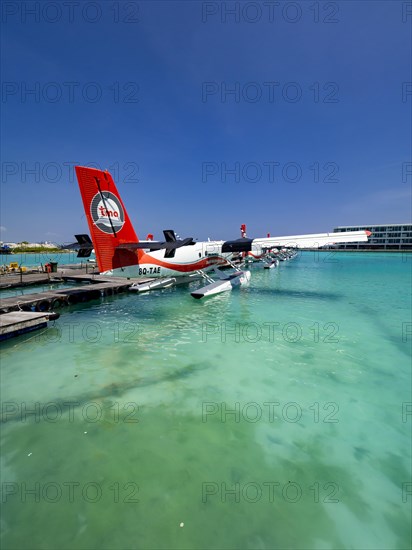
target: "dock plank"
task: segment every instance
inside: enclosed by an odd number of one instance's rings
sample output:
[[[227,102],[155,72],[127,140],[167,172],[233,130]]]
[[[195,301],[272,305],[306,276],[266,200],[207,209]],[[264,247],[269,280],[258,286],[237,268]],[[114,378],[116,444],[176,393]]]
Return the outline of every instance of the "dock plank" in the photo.
[[[23,322],[36,321],[40,319],[48,319],[49,314],[42,312],[32,312],[18,311],[16,312],[11,312],[6,314],[0,315],[0,330],[4,329]]]
[[[9,289],[42,284],[48,284],[78,277],[80,281],[83,276],[85,281],[92,280],[95,276],[99,277],[99,273],[89,268],[79,267],[62,266],[57,272],[48,273],[44,272],[29,273],[25,272],[21,274],[18,272],[2,274],[0,276],[0,289]]]
[[[73,305],[98,299],[102,297],[119,293],[127,292],[134,281],[123,278],[97,278],[87,284],[79,284],[77,287],[29,294],[19,296],[0,299],[0,314],[4,314],[10,311],[31,308],[42,311],[49,311],[56,308],[64,306]],[[155,280],[154,278],[146,278],[141,282],[149,282]]]
[[[12,312],[0,315],[0,340],[5,340],[21,334],[45,327],[51,314],[47,313],[19,311],[17,312]]]

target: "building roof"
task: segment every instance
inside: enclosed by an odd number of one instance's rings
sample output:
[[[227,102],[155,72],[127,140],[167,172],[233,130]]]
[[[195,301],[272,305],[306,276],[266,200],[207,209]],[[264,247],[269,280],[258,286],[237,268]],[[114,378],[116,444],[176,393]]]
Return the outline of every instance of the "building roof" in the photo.
[[[385,224],[371,224],[351,225],[337,226],[336,229],[345,228],[359,228],[366,227],[364,228],[371,227],[395,227],[400,226],[398,227],[405,226],[411,226],[412,228],[412,223],[408,221],[408,223]]]

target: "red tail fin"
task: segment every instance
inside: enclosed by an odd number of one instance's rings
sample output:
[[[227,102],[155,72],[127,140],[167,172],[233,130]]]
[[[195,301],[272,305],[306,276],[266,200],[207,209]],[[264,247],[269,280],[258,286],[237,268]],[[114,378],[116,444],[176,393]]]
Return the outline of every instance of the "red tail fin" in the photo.
[[[75,168],[91,236],[95,250],[99,271],[102,272],[137,264],[142,251],[120,250],[116,248],[119,244],[139,242],[115,184],[110,173],[93,168],[77,166]]]

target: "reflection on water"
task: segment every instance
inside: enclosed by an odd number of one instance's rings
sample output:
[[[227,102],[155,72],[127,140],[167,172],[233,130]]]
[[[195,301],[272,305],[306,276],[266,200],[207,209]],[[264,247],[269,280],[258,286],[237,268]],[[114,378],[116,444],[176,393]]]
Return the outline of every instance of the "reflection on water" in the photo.
[[[411,283],[410,265],[391,255],[339,254],[337,263],[321,262],[308,253],[273,270],[253,270],[251,286],[205,301],[194,301],[185,287],[139,296],[121,295],[67,310],[54,326],[38,334],[19,337],[2,345],[1,383],[2,401],[2,548],[110,548],[407,548],[410,544],[410,501],[407,482],[411,480],[410,417],[404,404],[411,402],[410,340],[401,332],[410,318],[409,303],[403,298]]]

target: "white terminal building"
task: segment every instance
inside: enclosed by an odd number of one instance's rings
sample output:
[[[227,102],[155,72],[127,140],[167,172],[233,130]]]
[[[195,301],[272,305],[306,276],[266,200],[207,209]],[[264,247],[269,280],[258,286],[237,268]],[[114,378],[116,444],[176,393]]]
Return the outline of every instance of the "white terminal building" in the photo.
[[[412,250],[412,224],[388,224],[384,225],[372,225],[350,226],[340,226],[335,228],[334,232],[356,231],[363,230],[367,230],[371,232],[368,242],[339,244],[334,246],[334,248],[345,249],[392,250]]]

